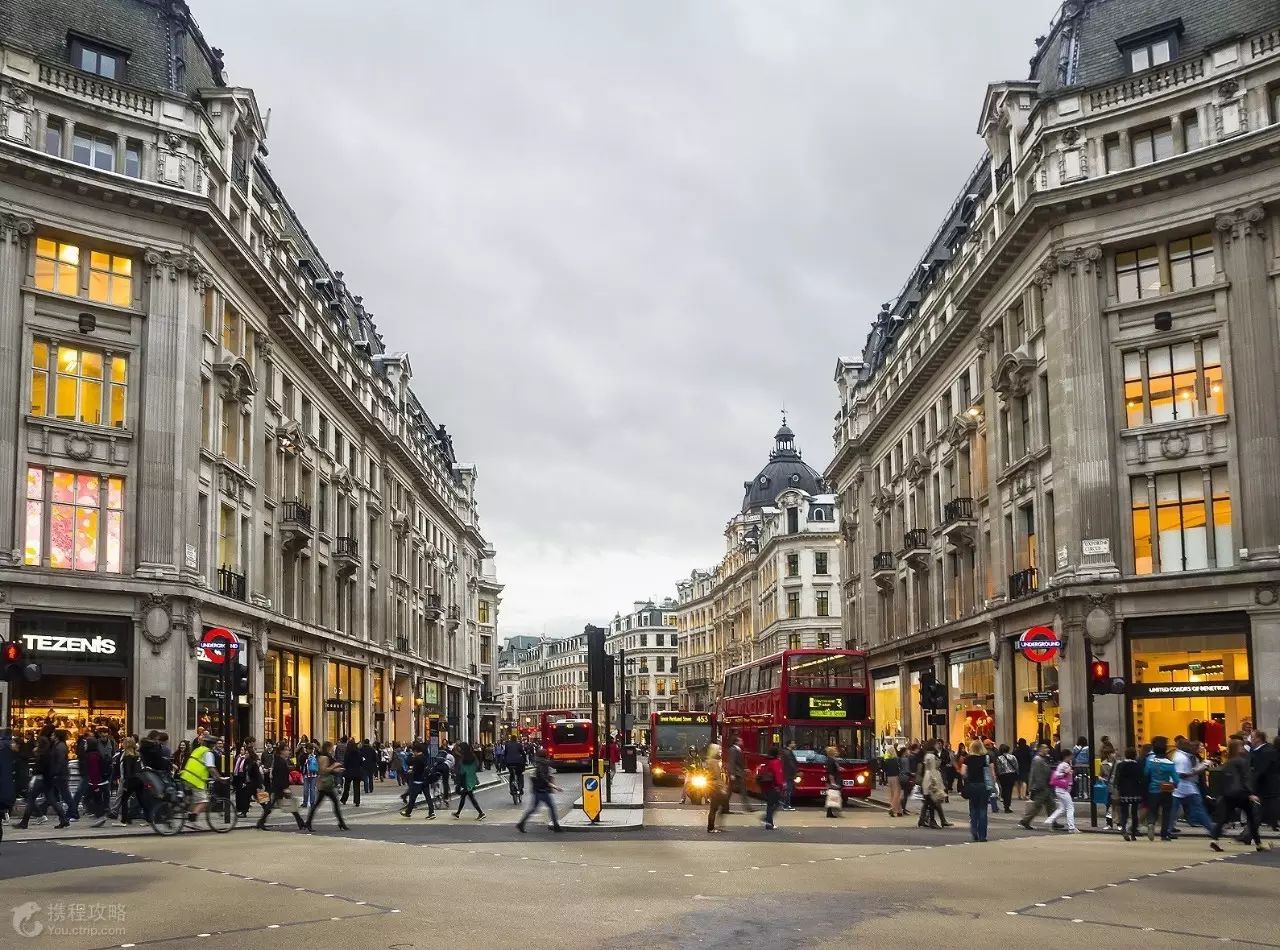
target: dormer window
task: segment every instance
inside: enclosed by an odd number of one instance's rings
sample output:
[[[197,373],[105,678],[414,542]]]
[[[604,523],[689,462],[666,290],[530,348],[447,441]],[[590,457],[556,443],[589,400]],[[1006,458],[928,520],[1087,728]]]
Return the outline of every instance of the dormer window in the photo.
[[[1182,19],[1175,19],[1118,39],[1117,46],[1125,57],[1130,72],[1135,74],[1168,63],[1178,56],[1178,40],[1183,31]]]
[[[84,37],[72,35],[69,39],[71,65],[76,68],[114,81],[123,81],[128,53],[124,50]]]

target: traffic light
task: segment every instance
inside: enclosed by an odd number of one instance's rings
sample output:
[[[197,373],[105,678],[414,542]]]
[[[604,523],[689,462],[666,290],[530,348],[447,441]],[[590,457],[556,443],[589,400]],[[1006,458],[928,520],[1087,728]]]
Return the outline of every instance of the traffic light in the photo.
[[[249,693],[249,677],[247,668],[241,666],[237,663],[234,668],[232,674],[233,680],[232,685],[233,693],[238,697],[247,696]]]
[[[19,641],[7,641],[0,652],[0,665],[6,680],[15,680],[24,679],[29,682],[35,682],[41,678],[41,670],[39,664],[27,662],[26,649]]]
[[[1096,658],[1092,658],[1089,665],[1089,682],[1090,692],[1097,695],[1115,694],[1125,692],[1126,684],[1124,678],[1111,676],[1109,662]]]
[[[922,709],[934,711],[947,708],[947,688],[945,684],[937,681],[935,672],[931,670],[925,670],[920,673],[920,692],[919,703]]]

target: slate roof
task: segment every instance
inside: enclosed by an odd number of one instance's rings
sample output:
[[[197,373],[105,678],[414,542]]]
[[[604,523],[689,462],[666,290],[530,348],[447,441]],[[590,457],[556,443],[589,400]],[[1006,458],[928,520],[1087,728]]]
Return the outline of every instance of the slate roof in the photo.
[[[774,505],[779,494],[788,489],[797,489],[814,496],[826,490],[820,474],[802,460],[800,453],[794,447],[794,435],[785,422],[775,435],[775,448],[770,454],[768,463],[764,466],[754,480],[744,483],[743,512],[764,508]]]

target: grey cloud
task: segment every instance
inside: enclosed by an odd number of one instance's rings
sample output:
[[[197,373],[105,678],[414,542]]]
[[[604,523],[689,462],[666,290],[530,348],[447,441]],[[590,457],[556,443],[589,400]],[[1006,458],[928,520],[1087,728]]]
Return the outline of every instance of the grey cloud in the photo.
[[[859,352],[869,316],[896,292],[982,148],[973,131],[986,82],[1024,76],[1033,41],[1057,6],[1052,0],[880,3],[695,0],[334,3],[330,0],[196,0],[193,7],[210,42],[226,49],[231,80],[254,88],[271,115],[271,167],[329,260],[366,299],[390,345],[413,355],[416,388],[434,417],[449,424],[461,456],[479,465],[482,525],[499,550],[505,632],[568,632],[643,597],[673,594],[672,581],[721,554],[720,529],[740,503],[741,484],[762,465],[784,401],[807,457],[819,469],[830,456],[834,359]]]

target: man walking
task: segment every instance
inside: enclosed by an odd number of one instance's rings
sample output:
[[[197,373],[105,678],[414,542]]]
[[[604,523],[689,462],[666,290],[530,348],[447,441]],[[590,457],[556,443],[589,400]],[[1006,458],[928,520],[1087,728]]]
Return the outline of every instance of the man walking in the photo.
[[[798,775],[798,762],[794,752],[796,743],[791,741],[786,744],[781,753],[781,762],[783,777],[781,792],[781,808],[785,811],[795,810],[792,804],[792,800],[796,779]]]
[[[354,807],[360,807],[363,782],[363,773],[364,765],[361,750],[355,739],[351,738],[346,745],[342,761],[343,767],[343,787],[341,797],[342,804],[346,805],[350,793],[354,790]]]
[[[1191,825],[1199,825],[1212,832],[1212,824],[1203,803],[1200,787],[1200,775],[1210,767],[1207,761],[1201,763],[1195,753],[1196,743],[1184,740],[1173,754],[1171,758],[1178,776],[1177,784],[1173,792],[1173,821],[1181,808]]]
[[[745,758],[740,735],[735,733],[731,738],[731,745],[728,751],[726,762],[726,770],[730,783],[730,794],[725,800],[722,813],[728,813],[731,796],[735,790],[739,793],[744,810],[749,813],[755,810],[748,799],[746,787]]]
[[[1054,807],[1054,797],[1049,782],[1053,766],[1049,758],[1050,748],[1047,743],[1040,743],[1032,760],[1028,778],[1028,789],[1029,799],[1024,814],[1024,818],[1018,822],[1025,830],[1031,830],[1031,823],[1042,811],[1046,814],[1051,814]]]
[[[403,817],[410,818],[419,794],[425,798],[428,809],[428,820],[434,820],[436,816],[431,794],[428,789],[428,762],[422,742],[417,740],[413,745],[408,768],[409,772],[408,783],[409,792],[406,807],[399,812]]]
[[[531,782],[534,799],[516,826],[518,832],[525,833],[525,824],[541,804],[545,804],[551,816],[552,829],[556,832],[562,831],[551,794],[561,790],[551,779],[550,770],[550,762],[544,750],[538,749],[534,763],[535,769]]]

